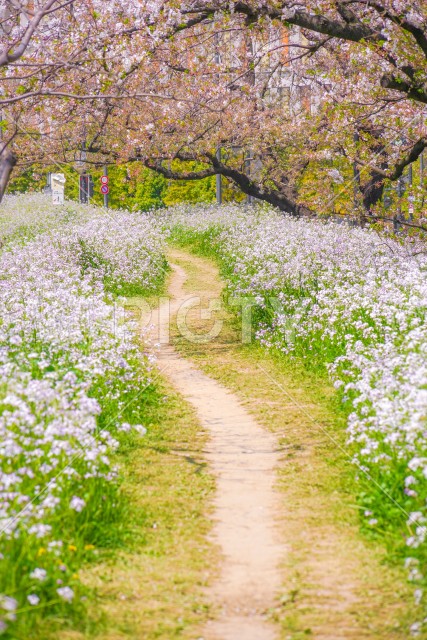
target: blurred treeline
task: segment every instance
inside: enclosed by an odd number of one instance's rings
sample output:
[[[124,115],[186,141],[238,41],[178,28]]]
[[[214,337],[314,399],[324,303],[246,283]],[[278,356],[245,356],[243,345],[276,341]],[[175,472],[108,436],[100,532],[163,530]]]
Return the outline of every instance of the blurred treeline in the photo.
[[[144,211],[161,208],[184,202],[195,203],[207,203],[216,201],[216,176],[194,181],[170,181],[159,174],[146,168],[139,162],[122,165],[108,166],[110,194],[109,192],[109,207],[114,208],[124,208],[129,210]],[[13,193],[37,191],[42,191],[46,184],[46,177],[49,172],[63,173],[66,177],[65,196],[70,199],[78,200],[79,194],[79,171],[69,165],[59,166],[34,166],[22,171],[16,171],[9,185],[8,192]],[[103,197],[100,191],[100,178],[103,174],[103,167],[87,166],[85,171],[92,176],[94,184],[94,192],[92,203],[103,205]],[[241,201],[246,197],[237,189],[223,180],[223,201]],[[198,169],[198,163],[186,163],[185,170],[194,170]],[[176,170],[183,169],[176,160]]]

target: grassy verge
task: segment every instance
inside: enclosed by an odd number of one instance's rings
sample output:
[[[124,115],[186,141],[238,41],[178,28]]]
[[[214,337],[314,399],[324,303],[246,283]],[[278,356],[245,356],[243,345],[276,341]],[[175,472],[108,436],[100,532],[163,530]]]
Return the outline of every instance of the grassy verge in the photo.
[[[128,494],[123,467],[117,471],[114,465],[126,451],[143,447],[140,436],[157,404],[158,387],[150,382],[150,360],[132,339],[132,328],[124,324],[120,308],[113,307],[113,298],[119,294],[137,295],[163,291],[166,262],[162,249],[162,236],[154,221],[120,212],[114,218],[92,208],[79,212],[51,211],[51,203],[41,198],[37,211],[16,199],[17,228],[14,211],[10,211],[12,236],[6,232],[11,245],[1,256],[2,273],[0,335],[1,528],[0,579],[0,635],[11,640],[54,637],[65,628],[97,628],[91,612],[92,587],[80,579],[84,568],[127,547],[134,538],[134,502]],[[18,244],[12,234],[30,215],[28,233]],[[41,228],[36,221],[43,218]]]
[[[199,629],[208,618],[209,608],[205,600],[204,589],[213,571],[215,551],[206,538],[210,530],[209,513],[209,499],[215,485],[203,459],[203,448],[207,435],[201,428],[194,411],[166,381],[159,372],[154,372],[153,381],[129,407],[134,421],[143,423],[148,432],[142,437],[130,436],[122,442],[115,458],[122,480],[120,497],[122,516],[110,531],[110,544],[94,551],[92,562],[88,562],[79,575],[90,597],[86,618],[80,622],[80,627],[61,632],[60,640],[143,638],[149,640],[195,639],[200,636]],[[166,284],[163,280],[156,294],[138,295],[128,298],[126,308],[130,313],[157,306],[159,297],[166,294]]]
[[[214,482],[204,466],[202,450],[205,438],[191,409],[164,381],[158,378],[154,387],[142,395],[138,406],[148,431],[145,437],[123,443],[118,453],[118,460],[124,479],[121,490],[127,505],[120,546],[114,550],[99,552],[95,563],[84,568],[80,577],[89,591],[95,594],[89,605],[89,616],[80,630],[64,631],[58,637],[62,639],[101,638],[110,640],[124,638],[165,639],[198,637],[197,628],[206,619],[208,611],[203,595],[203,586],[209,578],[213,551],[206,539],[209,528],[207,516],[207,504]]]
[[[355,486],[355,470],[345,443],[345,413],[342,409],[333,388],[319,371],[309,370],[302,364],[267,352],[255,343],[244,345],[240,339],[240,322],[225,306],[220,313],[223,324],[220,336],[205,344],[188,342],[176,333],[174,338],[177,349],[196,363],[198,367],[233,390],[260,422],[277,434],[282,460],[278,474],[283,503],[280,526],[287,548],[283,565],[284,589],[278,606],[271,611],[271,616],[280,623],[283,638],[299,639],[312,636],[330,638],[407,638],[409,621],[416,613],[404,573],[384,546],[360,534],[359,508]],[[221,298],[223,285],[218,276],[218,270],[212,262],[198,256],[212,253],[210,246],[188,244],[187,237],[180,247],[171,251],[171,260],[184,268],[189,276],[185,286],[189,293],[200,293],[203,306],[212,298]],[[187,320],[195,333],[206,331],[213,321],[202,321],[196,310],[188,315]]]

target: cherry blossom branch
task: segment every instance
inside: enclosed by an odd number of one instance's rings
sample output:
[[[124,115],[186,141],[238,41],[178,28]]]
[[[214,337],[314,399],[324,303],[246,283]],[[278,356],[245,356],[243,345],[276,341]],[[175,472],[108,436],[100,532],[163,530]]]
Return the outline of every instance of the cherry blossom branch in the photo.
[[[171,101],[178,101],[177,96],[169,95],[149,93],[138,93],[130,94],[126,93],[120,94],[76,94],[58,91],[45,91],[41,90],[26,93],[8,98],[0,100],[0,107],[9,105],[36,97],[55,98],[64,98],[79,101],[92,101],[119,100],[142,99],[155,99]],[[179,101],[185,103],[194,104],[191,99],[179,97]]]
[[[370,0],[369,4],[381,17],[386,18],[398,26],[412,35],[420,48],[424,53],[427,58],[427,35],[423,30],[408,18],[408,14],[403,12],[399,14],[389,10],[384,3],[373,0]],[[344,0],[347,4],[354,3],[363,5],[367,4],[363,1],[359,0]]]
[[[74,0],[69,0],[57,7],[53,8],[57,1],[58,0],[48,0],[39,10],[35,12],[33,17],[29,22],[20,43],[12,54],[10,45],[7,45],[0,54],[0,67],[5,66],[16,61],[23,56],[30,42],[38,28],[42,20],[49,14],[53,12],[58,11],[63,8],[74,3]]]
[[[376,32],[367,25],[358,20],[341,22],[320,14],[310,13],[302,9],[287,6],[289,2],[280,2],[273,5],[258,5],[247,2],[226,2],[221,0],[210,3],[196,3],[188,8],[182,10],[182,14],[198,14],[206,19],[220,11],[232,11],[246,16],[249,22],[255,22],[263,17],[267,17],[300,27],[305,29],[326,35],[354,42],[367,41],[378,41],[386,39],[384,35]],[[337,6],[343,6],[339,2]]]

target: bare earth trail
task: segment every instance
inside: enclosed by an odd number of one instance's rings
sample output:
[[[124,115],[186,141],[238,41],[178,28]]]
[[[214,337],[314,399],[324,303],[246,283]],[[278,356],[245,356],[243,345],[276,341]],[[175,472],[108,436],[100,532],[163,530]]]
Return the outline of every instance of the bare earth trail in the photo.
[[[277,637],[273,624],[266,619],[266,612],[273,604],[281,584],[279,568],[282,550],[275,520],[280,501],[275,490],[275,467],[278,462],[276,438],[257,424],[235,395],[196,368],[190,361],[180,356],[167,341],[167,329],[169,314],[173,317],[189,297],[182,288],[187,276],[181,267],[172,265],[174,271],[169,290],[172,302],[161,305],[153,331],[160,337],[159,368],[185,399],[195,407],[201,424],[210,434],[205,456],[216,478],[217,488],[214,504],[214,520],[213,537],[222,552],[223,560],[220,575],[210,589],[209,597],[217,614],[215,620],[209,623],[203,635],[206,640],[234,640],[239,637],[245,640],[273,640]]]
[[[201,308],[205,310],[211,300],[219,300],[223,286],[214,262],[182,250],[170,249],[169,256],[172,267],[169,290],[170,302],[163,301],[151,318],[153,339],[160,342],[159,370],[197,411],[199,421],[209,436],[204,456],[216,479],[213,520],[213,541],[219,546],[222,558],[205,595],[211,611],[211,620],[193,637],[199,640],[298,640],[309,637],[319,640],[402,640],[407,637],[407,621],[410,598],[401,571],[387,565],[384,549],[361,538],[352,492],[341,486],[342,467],[336,457],[336,448],[325,435],[325,431],[332,428],[334,417],[318,399],[324,393],[316,387],[315,394],[309,380],[298,378],[297,372],[282,370],[264,350],[242,346],[232,321],[223,309],[224,328],[214,340],[197,343],[179,335],[174,317],[189,299],[200,296]],[[196,333],[205,332],[215,324],[216,312],[210,317],[195,307],[184,313],[187,326]],[[170,345],[169,328],[175,348]]]

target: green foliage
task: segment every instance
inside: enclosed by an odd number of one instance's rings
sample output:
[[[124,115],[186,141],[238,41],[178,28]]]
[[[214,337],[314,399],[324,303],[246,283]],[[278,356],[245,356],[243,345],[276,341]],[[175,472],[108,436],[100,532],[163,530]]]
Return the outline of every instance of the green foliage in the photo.
[[[140,163],[135,162],[126,164],[109,166],[108,170],[110,190],[109,197],[109,206],[113,209],[123,208],[134,211],[146,211],[165,207],[185,202],[196,204],[214,202],[216,198],[216,180],[215,176],[199,180],[168,180],[160,174],[144,167]],[[63,172],[66,178],[65,198],[78,201],[79,193],[79,172],[69,165],[43,167],[35,165],[19,173],[15,173],[7,189],[11,193],[20,193],[43,190],[48,172]],[[88,167],[87,171],[92,177],[94,184],[93,204],[103,205],[103,196],[100,191],[100,179],[103,174],[102,167]],[[223,198],[225,202],[241,201],[246,197],[235,187],[223,179]],[[194,162],[183,163],[175,161],[172,168],[177,171],[196,171],[204,168],[200,163]]]
[[[167,183],[163,176],[147,169],[143,170],[144,177],[142,181],[137,183],[135,191],[135,199],[140,210],[145,211],[155,208],[160,208],[164,206],[164,198],[167,191]]]
[[[37,165],[35,165],[20,172],[17,171],[12,174],[12,178],[8,186],[8,193],[20,193],[36,191],[41,191],[45,184],[45,169]]]
[[[109,196],[109,206],[112,208],[124,208],[132,210],[147,211],[151,209],[157,209],[164,206],[164,194],[167,185],[165,179],[160,175],[135,163],[127,165],[110,166],[108,169],[110,191]],[[94,181],[94,193],[93,202],[100,205],[103,205],[103,196],[100,192],[100,179],[103,174],[103,169],[97,169],[90,172]]]
[[[195,203],[209,203],[214,202],[216,197],[215,186],[215,177],[209,177],[202,180],[188,181],[178,181],[170,182],[166,193],[165,204],[169,206],[184,202]]]
[[[215,201],[216,193],[215,176],[199,180],[188,180],[170,181],[165,198],[165,202],[166,206],[171,206],[182,202],[197,203],[209,203]],[[172,170],[178,172],[195,172],[203,170],[205,168],[201,163],[195,162],[188,162],[184,163],[179,161],[172,162]]]

